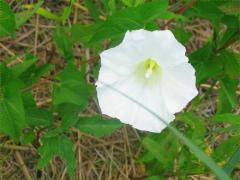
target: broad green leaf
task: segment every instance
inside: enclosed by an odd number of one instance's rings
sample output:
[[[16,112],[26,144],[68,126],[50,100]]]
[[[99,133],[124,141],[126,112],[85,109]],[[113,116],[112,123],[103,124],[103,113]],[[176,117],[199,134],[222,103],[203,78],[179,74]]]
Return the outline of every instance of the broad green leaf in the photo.
[[[218,95],[219,100],[217,108],[217,113],[224,113],[231,112],[234,107],[235,109],[237,102],[237,97],[236,92],[238,84],[239,83],[238,80],[234,80],[229,78],[223,78],[225,79],[221,80],[221,88],[219,92],[219,97]]]
[[[169,14],[167,9],[168,5],[167,1],[162,1],[160,2],[151,2],[142,4],[136,7],[133,7],[122,10],[109,17],[108,17],[106,21],[97,23],[92,25],[85,26],[77,24],[72,26],[71,30],[72,34],[72,39],[83,43],[88,46],[95,45],[103,40],[107,39],[111,39],[119,36],[124,34],[126,31],[131,30],[137,29],[144,28],[147,23],[151,22],[156,19],[168,14],[167,18],[171,18],[176,16],[173,14]]]
[[[32,9],[23,11],[21,12],[16,13],[15,15],[16,23],[16,27],[18,28],[24,24],[33,16],[43,3],[43,1],[38,2],[37,4],[33,5]]]
[[[211,122],[215,124],[220,123],[227,123],[233,125],[240,125],[240,115],[238,115],[230,113],[227,113],[223,114],[218,114],[213,117]]]
[[[64,57],[66,61],[73,61],[74,59],[73,52],[72,48],[73,44],[68,35],[68,33],[64,27],[57,27],[55,31],[54,32],[53,36],[54,42],[56,46],[57,47],[60,54]]]
[[[220,63],[219,62],[218,58],[213,55],[213,49],[212,47],[213,45],[209,43],[208,42],[205,46],[190,54],[189,59],[190,57],[190,62],[194,67],[196,71],[197,84],[198,83],[202,83],[206,81],[210,78],[215,78],[219,76],[222,72],[222,64]]]
[[[224,15],[224,13],[212,2],[214,1],[196,1],[196,2],[189,10],[185,11],[185,13],[184,14],[189,17],[200,17],[211,21],[211,22],[214,26],[217,31],[220,29],[220,23],[221,19]]]
[[[232,79],[238,79],[240,76],[240,57],[239,55],[232,52],[229,52],[225,50],[223,50],[216,58],[217,61],[220,61],[219,64],[222,63],[224,75],[225,75]]]
[[[87,105],[89,97],[90,96],[92,91],[92,87],[88,84],[84,78],[84,75],[77,69],[75,65],[68,63],[64,70],[61,73],[57,75],[56,79],[58,82],[54,84],[53,95],[53,105],[57,105],[65,103],[69,103],[77,105],[82,107],[83,108]]]
[[[4,0],[0,0],[0,37],[3,36],[9,36],[15,37],[15,33],[16,27],[15,17],[13,12],[9,6]]]
[[[75,156],[73,150],[73,143],[68,138],[63,135],[57,135],[59,136],[47,137],[42,137],[41,140],[42,144],[40,148],[38,150],[41,157],[42,158],[38,161],[37,168],[41,169],[42,168],[48,165],[49,161],[55,156],[59,156],[63,158],[65,162],[67,169],[67,170],[69,174],[72,179],[75,179],[75,173],[76,163]]]
[[[236,16],[225,15],[221,20],[221,22],[225,24],[227,27],[226,31],[222,34],[220,34],[220,37],[218,42],[217,43],[218,49],[224,48],[225,45],[228,45],[232,43],[237,40],[239,40],[239,35],[240,31],[239,26],[240,28],[240,19]]]
[[[71,27],[70,31],[71,29],[71,38],[73,42],[80,42],[86,45],[90,40],[94,34],[97,30],[99,25],[94,24],[92,25],[87,25],[75,24]]]
[[[157,160],[159,162],[159,166],[164,169],[165,172],[171,172],[174,166],[174,160],[179,152],[180,144],[178,140],[172,133],[168,131],[163,132],[157,136],[157,135],[148,136],[143,139],[143,145],[147,150],[148,152],[142,158],[141,156],[141,160],[145,162],[152,163]],[[150,157],[153,155],[154,159]]]
[[[58,110],[62,119],[61,120],[61,125],[62,129],[66,130],[71,127],[72,127],[78,122],[79,118],[79,114],[82,110],[82,107],[74,104],[67,103],[65,104],[66,103],[58,105]]]
[[[25,87],[30,86],[37,82],[43,75],[47,73],[51,70],[52,70],[53,66],[52,64],[44,64],[37,67],[35,62],[34,64],[30,66],[22,73],[21,74],[19,77],[24,83]]]
[[[173,30],[173,32],[177,40],[184,44],[186,44],[189,40],[192,34],[190,33],[192,32],[187,32],[182,29],[184,28],[177,28]]]
[[[34,65],[35,62],[36,64],[37,58],[31,55],[32,54],[27,54],[25,57],[25,58],[23,62],[24,63],[19,63],[14,66],[11,68],[15,75],[18,77],[24,73],[28,69],[33,65]]]
[[[0,63],[0,131],[8,135],[12,138],[17,142],[18,142],[22,131],[25,126],[26,128],[26,123],[25,118],[24,109],[20,90],[21,82],[14,76],[12,71],[6,67],[4,63]]]
[[[202,145],[203,141],[204,143],[205,132],[206,134],[206,129],[204,121],[201,117],[198,116],[193,113],[187,112],[176,115],[176,119],[177,121],[181,121],[185,123],[185,124],[189,126],[189,127],[186,128],[185,135],[187,135],[191,137],[192,141],[193,141],[198,145]]]
[[[127,6],[128,7],[132,7],[137,6],[144,3],[146,1],[144,0],[122,0],[123,4]]]
[[[26,111],[26,119],[29,126],[34,127],[44,126],[45,127],[50,127],[52,126],[52,122],[53,118],[51,113],[46,109],[42,108],[27,108]]]
[[[29,131],[23,134],[22,142],[23,144],[27,144],[31,143],[35,138],[36,140],[36,136],[34,130],[29,130]]]
[[[43,108],[37,108],[36,104],[31,93],[24,93],[23,96],[23,101],[25,109],[26,117],[26,121],[28,125],[29,126],[33,128],[41,126],[46,127],[51,127],[52,125],[53,117],[52,115],[47,109]]]
[[[81,117],[77,123],[76,126],[80,131],[91,134],[98,137],[110,135],[113,131],[121,127],[123,125],[116,119],[106,119],[98,115],[90,117]]]

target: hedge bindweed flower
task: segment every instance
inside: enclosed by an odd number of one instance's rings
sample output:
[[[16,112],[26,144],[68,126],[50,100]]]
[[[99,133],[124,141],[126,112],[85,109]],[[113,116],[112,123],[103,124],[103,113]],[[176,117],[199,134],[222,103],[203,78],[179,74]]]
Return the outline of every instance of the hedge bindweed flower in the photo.
[[[195,85],[195,71],[192,66],[188,63],[188,58],[185,56],[186,48],[177,41],[170,30],[158,31],[136,30],[126,32],[125,36],[121,44],[115,47],[102,52],[100,55],[101,59],[101,66],[97,83],[97,93],[99,104],[103,114],[120,119],[121,122],[129,124],[138,129],[153,132],[159,132],[166,127],[162,122],[130,99],[115,91],[104,84],[108,85],[127,95],[145,106],[161,116],[165,121],[169,123],[175,118],[174,113],[181,111],[186,106],[188,102],[196,96],[198,92]]]

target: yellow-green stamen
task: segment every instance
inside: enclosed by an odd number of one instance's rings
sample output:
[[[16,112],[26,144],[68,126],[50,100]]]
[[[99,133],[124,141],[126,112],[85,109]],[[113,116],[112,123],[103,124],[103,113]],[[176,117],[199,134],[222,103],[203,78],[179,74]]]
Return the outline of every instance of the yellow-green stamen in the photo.
[[[159,65],[157,64],[155,60],[151,59],[148,59],[144,62],[146,69],[145,77],[148,79],[153,73],[153,72],[158,70],[159,69]]]
[[[149,87],[155,87],[153,86],[158,85],[158,83],[161,79],[162,75],[162,70],[161,66],[155,59],[149,58],[142,61],[137,65],[136,70],[136,76],[140,81],[145,82],[145,85]]]

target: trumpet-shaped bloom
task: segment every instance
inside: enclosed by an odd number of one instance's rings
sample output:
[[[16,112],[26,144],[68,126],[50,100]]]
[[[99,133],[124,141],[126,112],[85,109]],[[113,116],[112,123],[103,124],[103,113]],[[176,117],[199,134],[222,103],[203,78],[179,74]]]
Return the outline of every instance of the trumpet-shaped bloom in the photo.
[[[157,114],[169,123],[175,118],[174,113],[181,111],[198,93],[195,84],[195,70],[188,62],[188,58],[185,56],[186,48],[177,41],[170,30],[158,31],[137,30],[126,32],[124,39],[118,46],[104,51],[100,54],[101,60],[101,66],[97,83],[97,94],[100,107],[103,114],[120,119],[121,122],[129,124],[138,129],[153,132],[159,132],[166,127],[160,120],[131,100],[108,86],[110,86],[125,94],[143,105]]]

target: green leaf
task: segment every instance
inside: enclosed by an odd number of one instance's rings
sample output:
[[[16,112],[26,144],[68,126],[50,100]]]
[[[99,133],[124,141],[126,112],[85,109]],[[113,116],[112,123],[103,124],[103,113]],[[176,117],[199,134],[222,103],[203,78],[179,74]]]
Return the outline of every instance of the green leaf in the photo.
[[[177,28],[173,30],[173,32],[177,40],[184,44],[186,44],[189,40],[192,35],[191,32],[187,32],[184,30],[182,29],[184,28]]]
[[[41,1],[39,2],[34,5],[33,5],[32,9],[23,11],[21,12],[19,12],[15,14],[16,22],[16,27],[18,28],[24,24],[33,16],[43,3],[43,1]]]
[[[81,117],[77,123],[76,126],[80,131],[91,134],[98,137],[110,135],[113,131],[121,127],[123,125],[116,119],[106,119],[98,115],[97,116],[87,117]]]
[[[240,115],[238,115],[230,113],[227,113],[223,114],[218,114],[213,117],[211,122],[215,124],[220,123],[227,123],[233,125],[240,125]]]
[[[236,92],[238,84],[238,80],[228,79],[230,78],[225,78],[219,82],[221,82],[221,88],[219,92],[219,99],[217,113],[224,113],[231,112],[234,107],[235,109],[237,102],[237,97]]]
[[[74,59],[73,52],[72,48],[73,44],[68,35],[68,33],[64,27],[57,27],[55,31],[54,32],[53,36],[54,42],[56,46],[57,47],[60,54],[64,57],[66,61],[73,61]]]
[[[224,169],[229,175],[230,175],[233,170],[239,162],[240,160],[240,147],[238,147],[238,148],[232,155],[227,163],[225,164]]]
[[[23,104],[20,90],[21,82],[13,75],[12,71],[7,68],[4,63],[0,63],[0,131],[8,135],[12,138],[17,142],[19,141],[20,136],[23,129],[26,125],[25,117]]]
[[[202,163],[201,165],[198,160],[190,150],[176,138],[174,134],[167,129],[163,131],[158,135],[156,134],[147,136],[143,141],[143,144],[146,150],[139,160],[143,161],[147,165],[147,169],[150,174],[172,173],[172,170],[174,166],[174,162],[178,161],[178,175],[189,173],[193,173],[200,174],[205,172],[205,167]],[[202,147],[205,140],[206,130],[204,120],[200,117],[194,114],[189,112],[185,112],[177,115],[175,123],[178,125],[179,129],[184,130],[184,135],[190,137],[193,142]],[[185,123],[179,123],[180,121]]]
[[[17,77],[21,76],[24,72],[28,70],[31,66],[35,64],[37,60],[38,59],[30,54],[27,54],[25,57],[24,61],[21,63],[16,64],[16,65],[11,68],[14,73]]]
[[[40,66],[38,66],[37,68],[36,63],[34,63],[25,70],[21,74],[19,77],[24,83],[25,87],[31,86],[32,85],[38,81],[42,76],[50,71],[53,67],[53,65],[51,64],[44,64]]]
[[[44,8],[41,8],[41,7],[37,9],[36,13],[48,19],[53,20],[60,22],[62,21],[62,17],[53,13],[48,10]],[[33,8],[31,5],[30,8]]]
[[[202,145],[202,144],[204,141],[206,130],[205,124],[203,119],[199,116],[198,116],[193,113],[189,112],[185,112],[177,115],[176,118],[177,121],[181,121],[188,125],[189,127],[186,128],[185,135],[187,135],[191,137],[192,141],[193,141],[198,145]]]
[[[28,132],[23,134],[22,143],[24,144],[28,144],[32,142],[36,137],[36,136],[33,130],[29,130]]]
[[[119,11],[112,16],[108,17],[106,21],[97,23],[92,25],[85,26],[77,24],[72,26],[71,30],[72,34],[72,38],[74,41],[78,41],[83,43],[89,46],[95,45],[103,40],[107,39],[111,39],[119,36],[124,34],[128,30],[132,30],[137,29],[144,28],[146,24],[150,22],[167,14],[170,15],[166,18],[171,18],[176,16],[173,14],[168,14],[168,2],[164,0],[160,2],[151,2],[142,4],[136,7],[129,8]]]
[[[99,17],[100,15],[100,14],[96,5],[92,0],[84,0],[84,3],[88,10],[89,10],[90,14],[96,22],[100,21]]]
[[[61,124],[61,128],[65,130],[66,130],[71,127],[72,127],[78,122],[79,118],[79,114],[82,110],[82,107],[74,104],[67,103],[65,104],[66,103],[58,105],[58,110],[62,119]]]
[[[217,147],[214,151],[212,155],[212,157],[217,161],[215,162],[220,162],[225,161],[225,163],[238,148],[239,148],[240,144],[240,140],[239,136],[235,136],[237,137],[230,137],[226,140],[224,141],[219,145]]]
[[[42,108],[27,108],[26,111],[26,119],[29,126],[34,127],[44,126],[45,127],[50,127],[52,126],[52,122],[53,118],[51,113],[46,109]]]
[[[29,126],[33,128],[41,126],[46,127],[51,127],[52,125],[53,117],[52,115],[47,109],[43,108],[37,108],[36,104],[31,93],[24,93],[23,96],[23,100],[25,109],[26,117],[26,121],[28,125]]]
[[[13,12],[7,3],[6,3],[2,0],[0,0],[0,37],[2,36],[6,36],[11,35],[9,36],[15,37],[15,33],[16,27],[15,17]]]
[[[56,79],[59,82],[54,85],[53,94],[53,105],[57,105],[65,103],[70,103],[81,106],[83,109],[87,105],[89,97],[90,96],[92,91],[92,87],[88,84],[84,78],[83,74],[77,69],[75,65],[68,63],[64,70],[59,74],[57,75]]]
[[[94,34],[97,30],[99,25],[95,24],[91,25],[83,25],[79,24],[75,24],[71,27],[70,32],[71,30],[71,38],[73,42],[80,42],[86,45],[90,40]]]
[[[141,160],[145,162],[152,163],[157,160],[160,164],[158,165],[165,169],[163,170],[166,172],[171,172],[173,168],[174,164],[174,160],[176,157],[179,151],[180,146],[179,142],[172,133],[168,131],[165,131],[158,135],[151,135],[144,138],[142,143],[148,152],[143,157],[142,155]],[[153,160],[151,157],[152,155],[154,158]]]
[[[67,170],[69,174],[72,179],[75,179],[75,173],[76,163],[75,156],[73,150],[73,144],[68,138],[63,135],[57,135],[59,136],[48,137],[44,137],[41,139],[42,143],[41,147],[38,150],[41,157],[42,158],[38,161],[37,168],[41,169],[42,168],[48,165],[49,161],[56,155],[62,157],[64,160],[66,164]]]
[[[72,12],[72,2],[76,0],[71,0],[71,2],[70,6],[64,8],[64,11],[61,18],[62,18],[63,25],[65,22],[70,16]]]
[[[222,34],[220,34],[220,37],[217,44],[219,50],[220,49],[224,49],[224,46],[232,43],[237,40],[239,40],[239,35],[240,29],[239,31],[240,22],[239,18],[236,16],[225,15],[221,20],[227,27],[226,31]]]
[[[146,1],[144,0],[122,0],[123,4],[127,6],[128,7],[132,7],[137,6],[144,3]]]
[[[240,75],[240,57],[239,55],[232,52],[229,52],[225,50],[222,50],[220,54],[216,58],[217,61],[221,61],[218,63],[222,63],[224,75],[227,75],[229,78],[234,79],[238,79]]]
[[[202,83],[206,81],[210,78],[217,78],[222,72],[222,64],[220,63],[219,62],[218,58],[213,55],[213,49],[212,47],[213,45],[209,43],[208,42],[205,46],[190,54],[189,59],[190,57],[190,62],[194,67],[196,71],[197,84],[198,83]]]
[[[221,19],[224,15],[224,13],[212,2],[214,1],[196,1],[196,3],[191,8],[186,11],[185,12],[184,14],[189,17],[200,17],[211,21],[211,22],[214,26],[216,30],[219,30],[220,28],[220,23]]]

